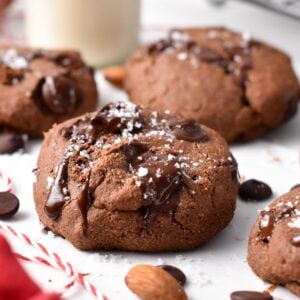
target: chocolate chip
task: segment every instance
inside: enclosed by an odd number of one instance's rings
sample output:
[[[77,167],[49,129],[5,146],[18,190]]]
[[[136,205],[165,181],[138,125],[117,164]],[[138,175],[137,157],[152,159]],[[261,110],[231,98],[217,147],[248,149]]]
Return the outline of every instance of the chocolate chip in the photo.
[[[291,187],[290,191],[294,190],[298,188],[300,188],[300,184],[298,184],[294,185],[293,187]]]
[[[186,277],[184,273],[178,268],[174,266],[170,265],[160,265],[156,266],[164,270],[174,277],[179,283],[179,284],[183,286],[184,285],[186,281]]]
[[[236,291],[232,293],[231,294],[231,300],[273,300],[273,298],[269,293],[265,292],[247,291]]]
[[[169,120],[167,125],[172,134],[178,139],[183,140],[185,140],[193,142],[197,141],[198,142],[204,142],[208,141],[209,138],[207,134],[200,126],[195,120],[188,118],[176,118],[176,117]]]
[[[44,105],[51,111],[57,114],[66,114],[70,113],[75,110],[78,105],[82,99],[82,95],[80,91],[73,80],[64,75],[54,75],[52,76],[47,76],[44,80],[41,87],[41,95]]]
[[[19,201],[17,197],[11,193],[9,192],[0,192],[0,218],[2,219],[6,219],[11,217],[14,215],[15,215],[19,208]]]
[[[21,135],[13,132],[9,132],[5,131],[1,133],[0,134],[0,154],[8,153],[12,153],[22,148],[24,148],[24,141]]]
[[[270,187],[265,183],[254,179],[250,179],[242,183],[239,188],[239,197],[243,200],[258,201],[267,199],[272,196],[272,191]]]

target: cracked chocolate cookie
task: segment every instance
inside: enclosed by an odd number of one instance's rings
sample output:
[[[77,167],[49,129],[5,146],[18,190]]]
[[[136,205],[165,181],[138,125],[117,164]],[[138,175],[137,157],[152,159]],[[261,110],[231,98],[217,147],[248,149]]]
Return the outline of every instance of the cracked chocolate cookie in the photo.
[[[72,51],[50,51],[15,47],[15,48],[0,46],[0,83],[1,89],[0,112],[0,132],[14,131],[22,133],[27,133],[32,136],[40,136],[54,124],[79,115],[89,111],[93,111],[96,107],[98,97],[92,69],[84,64],[78,52]]]
[[[264,280],[275,284],[282,285],[300,297],[300,205],[300,188],[296,188],[280,197],[271,203],[268,207],[261,211],[259,216],[255,224],[250,233],[248,249],[248,262],[253,271]]]
[[[97,112],[84,115],[55,126],[46,134],[38,160],[37,179],[34,185],[34,195],[37,212],[42,223],[56,233],[65,237],[80,249],[119,249],[141,251],[161,251],[191,249],[208,241],[229,223],[234,213],[238,186],[237,175],[237,165],[224,139],[214,131],[197,123],[192,119],[154,112],[126,102],[107,104]]]
[[[295,114],[300,96],[299,85],[288,56],[283,52],[261,42],[251,39],[248,35],[236,33],[223,28],[189,28],[180,30],[172,30],[167,38],[138,49],[128,61],[125,70],[124,86],[133,102],[160,111],[169,110],[175,114],[179,113],[191,118],[216,130],[229,142],[236,140],[244,141],[257,138],[291,118]]]

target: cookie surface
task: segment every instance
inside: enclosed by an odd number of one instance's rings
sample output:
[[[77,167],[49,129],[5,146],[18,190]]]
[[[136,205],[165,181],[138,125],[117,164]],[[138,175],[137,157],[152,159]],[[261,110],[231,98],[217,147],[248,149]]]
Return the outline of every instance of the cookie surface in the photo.
[[[283,195],[274,201],[265,209],[261,211],[257,221],[251,231],[249,239],[248,252],[248,262],[253,271],[264,280],[276,284],[282,285],[300,297],[300,205],[300,187]]]
[[[38,161],[37,180],[34,186],[34,195],[37,212],[43,224],[56,233],[65,237],[80,249],[118,249],[144,251],[159,251],[191,249],[208,241],[229,223],[233,216],[237,193],[237,165],[229,150],[226,142],[216,132],[189,119],[144,110],[130,103],[121,102],[107,105],[96,113],[88,114],[53,127],[45,136]]]
[[[179,113],[185,116],[190,117],[218,131],[227,141],[240,140],[249,140],[259,137],[289,119],[295,114],[300,96],[298,83],[289,58],[286,54],[263,43],[251,39],[247,36],[236,33],[223,28],[189,28],[180,30],[174,30],[169,33],[169,37],[156,43],[138,49],[127,62],[124,86],[133,102],[159,111],[168,109],[175,114]]]
[[[70,118],[95,109],[98,97],[92,69],[85,65],[77,51],[50,51],[26,48],[13,48],[4,46],[0,46],[0,83],[1,89],[0,93],[1,97],[0,104],[0,131],[12,130],[23,133],[27,133],[32,136],[41,136],[43,132],[49,129],[54,123],[58,123]]]

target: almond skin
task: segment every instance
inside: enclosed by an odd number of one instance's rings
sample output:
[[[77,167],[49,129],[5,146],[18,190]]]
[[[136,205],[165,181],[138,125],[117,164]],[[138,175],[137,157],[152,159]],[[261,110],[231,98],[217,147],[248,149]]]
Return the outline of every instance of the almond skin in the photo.
[[[187,296],[181,285],[177,282],[175,278],[161,268],[149,265],[144,265],[140,264],[142,265],[137,265],[130,269],[125,278],[125,282],[128,288],[134,293],[140,297],[144,300],[188,300]]]
[[[104,70],[104,78],[112,84],[120,88],[123,88],[123,84],[125,77],[125,68],[121,66],[112,66],[105,69]]]

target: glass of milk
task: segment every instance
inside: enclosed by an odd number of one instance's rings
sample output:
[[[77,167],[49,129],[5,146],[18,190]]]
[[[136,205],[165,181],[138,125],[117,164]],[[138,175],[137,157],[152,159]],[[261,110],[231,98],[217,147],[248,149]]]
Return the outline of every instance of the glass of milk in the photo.
[[[87,62],[96,67],[121,63],[134,49],[136,45],[138,37],[140,8],[140,0],[26,0],[26,31],[27,41],[29,45],[34,47],[55,48],[71,48],[79,50]]]

